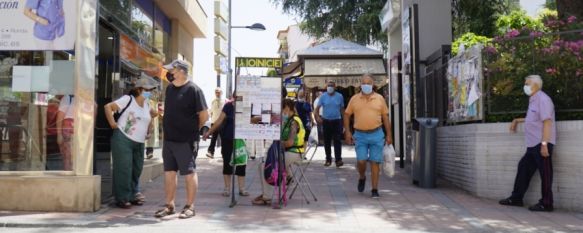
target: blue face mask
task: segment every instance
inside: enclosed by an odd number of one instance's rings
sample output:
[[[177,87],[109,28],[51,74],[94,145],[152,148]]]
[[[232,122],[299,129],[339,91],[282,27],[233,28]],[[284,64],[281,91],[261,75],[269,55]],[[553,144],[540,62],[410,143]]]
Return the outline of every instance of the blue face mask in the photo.
[[[373,91],[373,86],[368,84],[365,84],[361,85],[362,92],[365,94],[367,94],[367,95],[372,93]]]
[[[142,94],[143,97],[147,99],[149,99],[151,96],[151,92],[147,91],[143,91]]]
[[[327,93],[331,94],[335,93],[335,88],[333,87],[327,87]]]

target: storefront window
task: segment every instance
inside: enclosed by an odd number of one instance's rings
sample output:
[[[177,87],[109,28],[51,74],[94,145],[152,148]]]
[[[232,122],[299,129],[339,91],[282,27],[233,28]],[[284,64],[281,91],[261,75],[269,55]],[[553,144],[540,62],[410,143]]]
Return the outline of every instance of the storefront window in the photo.
[[[161,26],[157,25],[156,25],[154,33],[154,46],[157,50],[157,51],[163,55],[163,57],[167,56],[167,55],[169,51],[169,37],[168,33],[163,30]]]
[[[0,51],[0,171],[33,171],[56,170],[72,170],[73,158],[71,151],[71,142],[73,131],[73,120],[74,106],[67,104],[73,102],[73,92],[74,63],[72,56],[63,52]]]
[[[115,19],[124,24],[129,24],[131,21],[130,8],[131,10],[131,0],[100,0],[99,3],[102,7],[110,13],[110,15],[115,16]]]
[[[137,33],[140,40],[140,44],[144,43],[149,45],[153,45],[153,20],[146,14],[144,10],[140,8],[137,4],[132,4],[131,17],[132,15],[131,22],[131,26],[133,30]]]

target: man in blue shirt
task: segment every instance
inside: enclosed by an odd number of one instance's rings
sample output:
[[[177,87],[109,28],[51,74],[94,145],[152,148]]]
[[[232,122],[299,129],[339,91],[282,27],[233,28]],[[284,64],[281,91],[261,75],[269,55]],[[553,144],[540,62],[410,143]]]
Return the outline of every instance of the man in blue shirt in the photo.
[[[331,81],[327,83],[327,92],[321,96],[317,106],[315,112],[319,112],[320,108],[323,108],[323,112],[322,116],[315,114],[317,120],[319,124],[323,124],[324,139],[326,158],[325,166],[330,166],[332,161],[331,152],[331,143],[334,139],[334,151],[336,166],[340,168],[343,164],[341,155],[342,147],[341,140],[343,133],[343,128],[342,115],[344,111],[344,100],[342,94],[335,91],[336,86],[335,82]]]

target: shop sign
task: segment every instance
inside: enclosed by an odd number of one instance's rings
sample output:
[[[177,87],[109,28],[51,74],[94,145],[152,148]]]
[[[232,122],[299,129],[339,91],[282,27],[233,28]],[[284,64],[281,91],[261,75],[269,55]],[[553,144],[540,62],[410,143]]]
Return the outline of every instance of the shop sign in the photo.
[[[279,58],[258,58],[238,57],[240,58],[236,58],[236,63],[238,67],[254,67],[273,68],[281,68],[283,64],[283,60]]]
[[[216,54],[215,55],[214,59],[214,63],[215,71],[216,71],[220,73],[227,73],[228,71],[227,63],[228,65],[228,63],[226,58],[220,55]]]
[[[54,1],[54,3],[45,3],[45,1],[36,0],[0,0],[0,50],[73,50],[75,43],[78,17],[76,8],[77,0],[66,0]]]
[[[361,75],[365,73],[378,74],[383,74],[386,72],[385,69],[384,64],[382,59],[313,59],[305,59],[305,75]]]
[[[228,48],[228,44],[226,40],[225,40],[219,36],[215,36],[214,39],[214,50],[215,52],[224,56],[228,56],[228,51],[227,53]]]
[[[223,0],[215,0],[214,5],[214,15],[223,19],[223,21],[227,22],[229,18],[228,11],[228,6],[225,4]]]
[[[229,32],[227,23],[225,22],[220,18],[215,18],[214,21],[214,31],[216,35],[219,35],[225,39],[228,39],[228,34]]]
[[[134,64],[140,68],[147,74],[154,77],[164,77],[161,59],[157,57],[140,46],[134,41],[126,35],[122,34],[120,37],[120,56],[121,58]]]
[[[304,76],[304,83],[306,87],[311,88],[317,87],[320,88],[325,88],[326,84],[330,81],[335,82],[337,86],[343,87],[347,87],[351,86],[358,87],[361,85],[361,80],[362,76],[341,76],[319,77],[310,77]],[[378,87],[382,87],[382,86],[386,85],[386,79],[387,79],[386,75],[374,75],[374,85]]]

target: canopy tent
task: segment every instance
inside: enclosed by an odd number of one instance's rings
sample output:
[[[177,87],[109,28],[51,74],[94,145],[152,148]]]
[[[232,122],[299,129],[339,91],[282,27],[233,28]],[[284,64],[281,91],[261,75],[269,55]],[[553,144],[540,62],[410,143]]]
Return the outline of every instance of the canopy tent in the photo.
[[[328,81],[334,81],[340,87],[359,86],[362,74],[368,73],[374,76],[376,86],[380,87],[386,84],[387,76],[382,52],[351,42],[341,39],[333,39],[329,41],[314,47],[307,49],[298,53],[298,58],[303,61],[304,69],[304,83],[307,88],[312,88],[316,87],[323,88]]]

